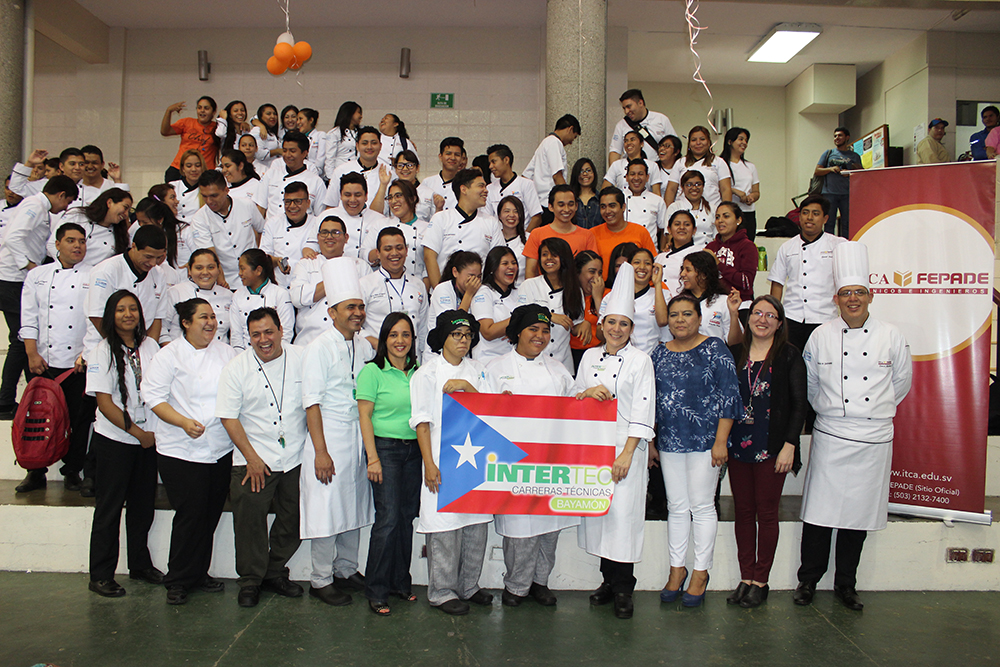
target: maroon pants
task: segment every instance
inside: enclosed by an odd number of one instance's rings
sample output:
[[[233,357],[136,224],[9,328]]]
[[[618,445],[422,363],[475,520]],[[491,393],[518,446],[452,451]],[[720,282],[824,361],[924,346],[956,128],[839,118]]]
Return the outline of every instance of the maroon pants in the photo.
[[[735,509],[735,533],[742,580],[767,583],[779,536],[778,507],[786,473],[776,473],[774,458],[758,463],[746,463],[729,458],[728,468]]]

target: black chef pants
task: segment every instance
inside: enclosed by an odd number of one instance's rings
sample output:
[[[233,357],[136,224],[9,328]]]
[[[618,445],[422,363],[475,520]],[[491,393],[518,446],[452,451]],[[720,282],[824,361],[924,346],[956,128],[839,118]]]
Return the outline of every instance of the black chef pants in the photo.
[[[814,525],[803,522],[801,548],[801,564],[797,574],[800,583],[814,584],[822,578],[828,568],[831,541],[833,528]],[[837,529],[834,586],[855,588],[857,570],[867,532],[863,530]]]

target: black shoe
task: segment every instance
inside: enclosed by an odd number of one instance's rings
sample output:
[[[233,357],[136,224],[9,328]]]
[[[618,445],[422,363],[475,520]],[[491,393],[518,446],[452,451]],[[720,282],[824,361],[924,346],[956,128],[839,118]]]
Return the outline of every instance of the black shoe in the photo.
[[[337,588],[344,591],[350,591],[363,592],[365,589],[365,577],[359,572],[355,572],[355,573],[346,578],[334,577],[333,585]]]
[[[95,479],[85,476],[80,485],[80,493],[81,497],[92,498],[96,496]]]
[[[334,606],[346,606],[352,604],[352,599],[350,595],[341,591],[337,590],[333,583],[321,588],[310,587],[309,591],[309,595],[316,598],[329,605]]]
[[[747,593],[740,602],[739,606],[743,608],[754,608],[760,606],[763,602],[767,600],[769,589],[769,585],[759,586],[753,583]]]
[[[303,596],[303,588],[299,585],[291,582],[287,576],[277,577],[263,580],[260,587],[262,590],[272,592],[285,597],[296,598]]]
[[[632,595],[630,594],[619,593],[614,595],[614,614],[616,618],[625,619],[630,619],[633,615],[633,602]]]
[[[537,583],[532,583],[528,594],[535,599],[540,604],[544,606],[554,606],[557,602],[557,598],[548,587]]]
[[[247,586],[241,587],[238,596],[238,605],[241,607],[248,608],[257,606],[260,598],[260,586],[249,585]]]
[[[488,606],[492,604],[494,596],[482,589],[480,589],[470,597],[462,600],[463,602],[472,603],[483,606]]]
[[[64,489],[67,491],[80,491],[82,482],[78,472],[72,471],[64,475]]]
[[[604,605],[610,603],[614,600],[614,595],[609,584],[603,582],[598,589],[594,593],[590,595],[589,600],[591,605],[598,606]]]
[[[457,616],[469,614],[470,608],[468,604],[458,599],[451,599],[436,607],[438,609],[450,615]]]
[[[46,488],[47,482],[45,472],[41,470],[30,470],[24,479],[15,489],[15,493],[25,493],[40,489]]]
[[[727,597],[727,603],[733,605],[739,605],[746,596],[752,586],[741,581],[737,587],[731,595]]]
[[[513,593],[504,588],[501,595],[501,601],[503,606],[512,607],[517,607],[529,596],[520,596]]]
[[[815,595],[816,587],[815,583],[800,582],[793,594],[793,601],[795,605],[805,606],[811,604]]]
[[[0,406],[0,420],[13,420],[16,414],[16,412],[19,404],[15,403],[10,405],[4,406]]]
[[[105,597],[115,598],[125,596],[127,592],[113,579],[112,580],[90,581],[88,585],[89,590]]]
[[[206,575],[196,586],[197,589],[203,592],[214,593],[224,592],[225,588],[224,582]]]
[[[143,581],[150,584],[158,585],[162,584],[164,574],[155,567],[151,567],[147,569],[137,570],[130,571],[129,576],[130,579]]]
[[[188,600],[187,590],[182,586],[175,586],[177,585],[167,587],[167,593],[166,600],[168,605],[184,605]]]
[[[848,608],[855,611],[860,611],[865,607],[856,590],[853,586],[834,586],[834,596]]]

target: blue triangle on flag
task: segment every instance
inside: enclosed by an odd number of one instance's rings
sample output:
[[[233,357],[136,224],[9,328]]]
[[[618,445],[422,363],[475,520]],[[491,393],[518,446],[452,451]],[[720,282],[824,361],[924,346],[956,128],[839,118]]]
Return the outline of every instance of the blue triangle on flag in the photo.
[[[438,494],[438,509],[443,508],[485,482],[487,457],[491,453],[496,453],[498,462],[515,463],[527,457],[526,453],[447,394],[443,396],[441,444],[439,466],[442,479]]]

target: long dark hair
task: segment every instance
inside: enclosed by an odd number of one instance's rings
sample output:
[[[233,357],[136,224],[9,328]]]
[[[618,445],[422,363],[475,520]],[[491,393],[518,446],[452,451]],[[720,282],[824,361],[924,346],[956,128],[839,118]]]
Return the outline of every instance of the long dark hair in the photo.
[[[408,149],[411,142],[407,130],[403,121],[395,114],[389,113],[388,115],[392,117],[397,125],[396,131],[398,136],[401,138],[403,151],[404,150]]]
[[[241,254],[240,259],[243,259],[252,270],[263,268],[262,277],[272,283],[276,282],[275,278],[273,262],[270,256],[264,251],[258,248],[250,248]]]
[[[167,261],[170,266],[176,268],[178,236],[182,230],[189,226],[189,224],[176,218],[168,205],[147,197],[142,200],[136,208],[153,221],[159,224],[164,231],[167,239]]]
[[[715,156],[712,150],[711,141],[711,134],[707,127],[701,126],[695,126],[688,132],[688,148],[685,157],[685,166],[690,167],[700,159],[695,157],[690,147],[690,136],[697,132],[704,133],[708,141],[708,146],[706,154],[702,158],[706,167],[711,166],[714,160]]]
[[[213,115],[217,114],[218,107],[217,103],[213,97],[205,95],[200,97],[199,97],[196,103],[205,100],[211,105]],[[211,139],[217,151],[221,144],[221,140],[213,131],[211,134]],[[203,167],[207,169],[207,165],[204,164],[204,158],[203,160]],[[184,158],[182,155],[181,164],[183,164]],[[215,121],[213,118],[213,124]]]
[[[126,345],[118,333],[115,324],[115,315],[118,304],[124,298],[132,298],[138,306],[139,315],[137,324],[134,334],[135,349],[138,350],[146,335],[146,326],[140,300],[132,292],[123,289],[115,292],[111,295],[106,303],[101,323],[101,329],[105,336],[111,351],[111,356],[117,375],[118,386],[124,419],[125,431],[128,431],[133,423],[127,410],[128,400],[128,388],[125,379],[125,353]]]
[[[552,254],[556,255],[560,261],[559,273],[563,292],[563,311],[572,319],[577,319],[583,316],[584,312],[583,298],[577,275],[575,262],[571,248],[566,240],[558,237],[548,237],[539,244],[539,262],[541,257],[541,249],[546,248]]]
[[[334,128],[340,128],[340,138],[338,143],[347,137],[346,133],[349,129],[355,113],[362,108],[358,103],[351,101],[345,101],[339,108],[335,118]]]
[[[234,147],[237,135],[237,129],[232,118],[232,110],[234,106],[238,104],[243,105],[245,112],[249,118],[248,108],[245,103],[240,100],[232,100],[224,109],[227,115],[226,122],[226,134],[222,144],[222,149],[230,149]]]
[[[230,160],[239,166],[242,166],[245,178],[260,180],[260,176],[257,174],[253,164],[247,161],[245,154],[238,150],[232,149],[227,149],[222,152],[222,157]]]
[[[624,242],[614,247],[609,258],[608,277],[605,283],[606,290],[613,288],[614,283],[619,267],[617,263],[618,259],[623,257],[630,262],[630,258],[633,253],[639,249],[638,245],[632,242]]]
[[[727,294],[721,282],[717,264],[714,257],[708,251],[697,251],[689,254],[685,256],[683,261],[689,262],[696,273],[702,276],[705,282],[705,289],[700,300],[713,302],[716,295],[723,295]]]
[[[575,162],[571,173],[570,186],[576,198],[579,199],[581,192],[580,175],[584,166],[589,165],[594,174],[594,181],[590,187],[596,195],[600,189],[597,183],[597,172],[596,167],[592,161],[588,158],[584,157],[579,159]]]
[[[275,125],[269,126],[263,119],[263,112],[268,107],[275,110],[277,116],[278,110],[274,105],[266,102],[258,107],[256,118],[264,127],[267,134],[276,138],[278,131],[282,124],[280,115]]]
[[[442,280],[447,280],[455,284],[455,271],[460,272],[468,266],[475,264],[482,266],[482,259],[477,253],[469,251],[457,251],[451,255],[442,272]]]
[[[744,128],[738,127],[733,127],[728,130],[724,137],[724,146],[720,154],[720,158],[725,161],[728,166],[731,160],[731,143],[737,139],[740,134],[746,134],[748,142],[750,138],[750,131]],[[745,155],[741,155],[740,162],[745,162]]]
[[[484,265],[482,283],[488,286],[499,294],[503,295],[504,291],[496,284],[495,274],[503,258],[509,254],[517,261],[516,253],[507,246],[502,245],[493,248],[489,251]]]
[[[403,197],[403,199],[409,207],[412,215],[416,216],[416,207],[419,201],[417,190],[412,182],[400,180],[395,180],[388,186],[387,193],[393,187],[398,188]],[[400,222],[411,222],[409,220]]]
[[[522,243],[526,243],[525,220],[526,213],[523,204],[519,198],[511,195],[500,200],[497,207],[497,218],[499,219],[501,210],[507,203],[511,203],[515,208],[517,212],[519,221],[516,227],[516,232]]]
[[[395,311],[387,315],[380,329],[375,355],[368,363],[374,363],[378,368],[386,370],[388,362],[388,336],[392,328],[400,321],[404,321],[408,324],[411,334],[411,347],[406,356],[404,370],[408,371],[417,365],[416,352],[417,340],[412,320],[406,312]]]
[[[99,194],[97,198],[83,209],[86,218],[93,224],[102,224],[107,216],[110,202],[119,203],[127,199],[132,200],[133,198],[130,192],[117,188],[111,188]],[[112,224],[115,241],[115,254],[120,254],[125,252],[129,247],[128,228],[129,223],[127,219]]]
[[[583,250],[575,256],[575,266],[578,285],[579,283],[579,276],[585,266],[592,261],[599,260],[603,263],[603,259],[601,255],[594,251],[590,250]],[[593,294],[589,297],[591,306],[593,305]]]
[[[751,314],[760,301],[764,301],[774,308],[778,316],[779,325],[773,337],[771,346],[764,360],[763,370],[769,369],[775,358],[782,352],[784,347],[788,342],[788,336],[783,307],[779,300],[770,295],[761,295],[754,299],[750,306]],[[750,327],[746,326],[737,364],[737,371],[745,368],[748,362],[753,335]]]
[[[281,111],[279,115],[278,122],[278,127],[282,134],[287,131],[297,130],[297,128],[293,128],[290,130],[285,128],[284,123],[284,119],[288,112],[294,110],[296,117],[299,111],[298,107],[290,104],[285,106]]]

